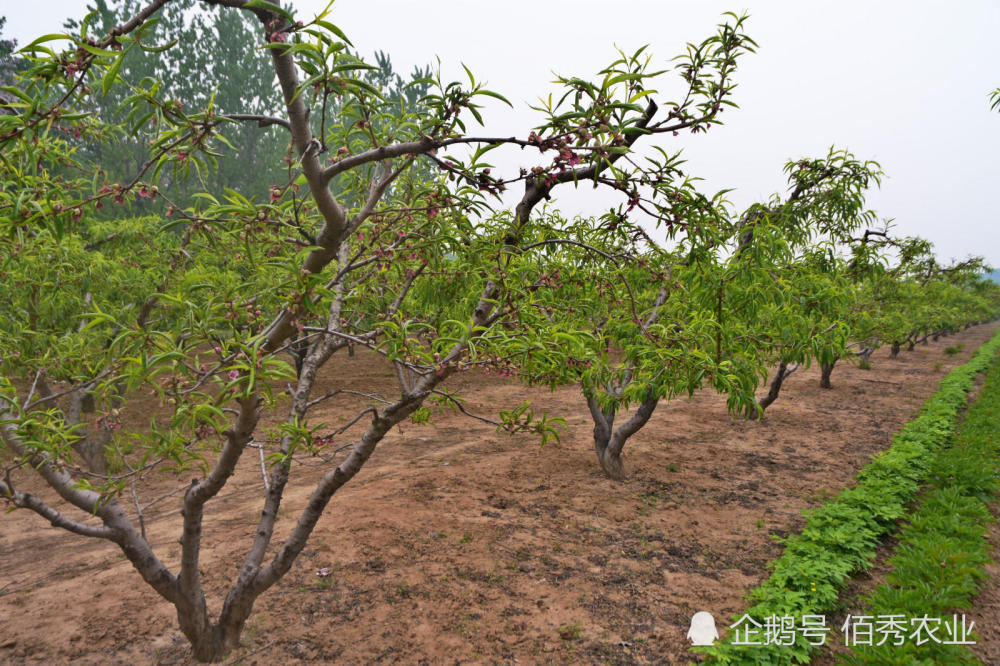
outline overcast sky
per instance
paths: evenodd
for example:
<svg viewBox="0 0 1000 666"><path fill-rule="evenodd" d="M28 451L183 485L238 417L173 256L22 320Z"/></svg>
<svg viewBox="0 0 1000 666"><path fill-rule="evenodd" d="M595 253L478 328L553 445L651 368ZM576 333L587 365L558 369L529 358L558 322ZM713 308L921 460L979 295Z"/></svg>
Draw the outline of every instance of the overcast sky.
<svg viewBox="0 0 1000 666"><path fill-rule="evenodd" d="M788 159L825 155L829 147L847 148L860 158L878 160L887 175L880 190L872 193L869 202L882 218L895 218L897 233L929 238L943 261L978 254L1000 267L1000 223L997 199L1000 182L1000 113L989 111L989 91L1000 86L1000 2L993 0L938 2L776 1L737 4L707 0L509 0L493 3L452 0L337 0L329 20L341 27L363 55L382 49L390 54L396 69L404 73L440 58L444 78L465 80L460 62L513 102L516 110L490 105L485 118L488 134L524 136L541 118L527 106L555 89L552 72L590 78L616 57L615 45L629 52L645 44L663 66L686 45L711 35L725 10L750 13L747 31L760 47L741 61L733 100L741 107L724 113L726 125L696 136L659 137L667 149L683 148L690 173L704 177L703 190L737 189L730 197L740 208L786 188L781 168ZM7 34L23 45L42 33L59 32L65 17L82 17L86 0L46 0L39 2L0 0L0 14L8 16ZM612 201L585 196L567 197L557 190L559 207L568 213L598 213ZM293 0L302 18L312 17L325 0ZM514 154L496 163L513 168L528 155Z"/></svg>

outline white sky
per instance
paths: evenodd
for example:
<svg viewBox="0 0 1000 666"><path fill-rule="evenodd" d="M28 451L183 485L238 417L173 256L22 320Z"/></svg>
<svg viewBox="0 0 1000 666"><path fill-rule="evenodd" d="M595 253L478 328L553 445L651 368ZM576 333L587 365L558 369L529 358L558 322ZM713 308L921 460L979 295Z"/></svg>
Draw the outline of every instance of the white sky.
<svg viewBox="0 0 1000 666"><path fill-rule="evenodd" d="M1000 86L1000 2L989 0L940 2L779 0L740 5L712 0L508 0L492 3L451 0L337 0L329 20L338 25L364 55L379 49L390 53L395 69L405 74L440 57L445 80L465 80L460 62L515 104L513 112L500 104L487 107L485 135L524 135L540 118L526 106L555 89L552 73L590 77L616 57L614 45L630 52L644 44L663 66L689 42L698 42L712 33L724 10L750 13L747 31L759 44L759 51L742 59L733 100L741 107L724 113L726 124L703 135L659 138L668 150L683 148L690 173L705 177L704 190L737 189L729 197L740 207L785 189L782 167L789 158L823 156L831 145L848 148L858 157L878 160L888 176L868 200L883 218L895 218L897 233L930 238L942 260L978 254L1000 267L1000 223L996 193L1000 185L1000 113L989 111L989 91ZM0 14L9 17L5 33L24 44L40 34L60 31L63 18L83 15L86 0L0 1ZM612 201L556 191L558 207L567 213L597 214ZM302 18L310 18L325 0L293 0ZM497 166L516 166L529 155L514 153Z"/></svg>

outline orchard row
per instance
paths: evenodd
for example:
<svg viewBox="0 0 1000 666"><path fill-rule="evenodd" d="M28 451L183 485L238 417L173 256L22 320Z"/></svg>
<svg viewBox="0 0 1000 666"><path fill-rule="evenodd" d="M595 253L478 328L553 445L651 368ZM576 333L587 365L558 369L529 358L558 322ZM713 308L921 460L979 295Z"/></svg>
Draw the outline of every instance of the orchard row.
<svg viewBox="0 0 1000 666"><path fill-rule="evenodd" d="M715 132L732 100L738 63L755 49L742 17L728 14L716 32L672 61L673 82L644 49L619 56L593 78L563 77L539 108L543 122L518 137L475 132L490 104L507 102L468 73L464 82L419 75L406 84L360 57L327 10L307 21L266 0L203 0L233 23L233 53L215 54L206 40L175 39L162 26L184 26L185 2L157 0L144 7L92 14L67 35L45 35L22 49L18 77L4 88L0 126L0 324L3 466L0 494L13 506L34 511L58 528L116 544L147 583L172 604L197 660L222 660L236 645L256 599L289 571L333 495L361 469L388 431L405 420L425 421L434 402L466 409L446 387L454 374L479 368L535 384L577 384L592 419L598 461L611 478L625 478L621 451L664 400L706 389L724 394L735 417L759 418L795 367L820 362L827 382L835 362L868 357L878 344L898 348L1000 315L1000 287L982 280L980 259L942 267L923 240L898 236L865 205L866 194L881 178L880 166L843 150L787 163L787 192L737 212L721 193L703 193L669 142L678 134ZM260 512L242 564L217 616L209 616L199 565L205 504L224 488L246 451L259 445L266 460ZM179 497L183 516L180 567L168 568L145 535L144 508L160 500L148 478L164 469L199 472ZM315 382L333 358L360 347L383 355L396 371L399 392L385 396L341 386L318 396ZM235 137L255 128L288 143L281 162L243 165L276 178L264 188L238 173L222 184L217 166ZM319 456L329 465L293 526L274 537L285 488L298 479L300 455ZM604 188L620 201L605 214L566 220L549 201L573 187ZM560 420L514 404L497 416L500 429L558 437ZM260 88L280 90L281 102L269 107L264 92L214 97L211 79L249 73ZM164 407L142 427L125 427L131 405L153 393ZM525 163L517 173L499 173L491 154L513 149ZM353 413L333 432L314 417L318 407ZM18 490L26 474L36 474L52 489L52 498ZM264 429L261 416L278 408L278 390L291 404ZM207 61L202 80L184 74L195 56ZM506 192L520 193L512 209L502 204ZM56 509L55 496L79 513Z"/></svg>

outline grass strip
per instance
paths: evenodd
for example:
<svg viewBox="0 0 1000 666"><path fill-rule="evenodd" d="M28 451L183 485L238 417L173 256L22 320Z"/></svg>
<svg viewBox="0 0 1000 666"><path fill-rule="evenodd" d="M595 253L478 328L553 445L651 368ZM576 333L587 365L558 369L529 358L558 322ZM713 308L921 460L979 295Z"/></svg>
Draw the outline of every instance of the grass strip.
<svg viewBox="0 0 1000 666"><path fill-rule="evenodd" d="M954 611L972 607L972 600L986 577L985 566L990 562L987 526L993 519L988 504L996 499L1000 489L997 470L1000 465L1000 365L995 365L979 398L969 411L954 446L941 450L931 473L930 483L923 502L901 534L896 554L888 562L894 569L865 601L875 616L897 615L906 618L941 618L944 624L930 624L937 634L935 640L922 632L923 644L893 636L882 645L852 645L852 654L843 661L852 664L981 664L967 645L953 643L975 639L965 631L968 626Z"/></svg>
<svg viewBox="0 0 1000 666"><path fill-rule="evenodd" d="M925 402L919 415L900 430L889 449L880 453L857 475L856 484L825 504L804 514L807 520L802 532L785 540L785 552L771 564L772 575L747 595L751 603L742 618L733 618L735 624L747 616L762 625L753 635L745 631L754 625L741 623L744 632L731 630L722 644L693 649L708 655L707 664L782 665L806 663L821 644L819 636L802 631L798 625L808 617L826 614L835 608L839 595L854 574L871 567L880 540L891 533L931 474L937 452L949 442L955 431L957 420L978 375L989 368L1000 349L1000 332L982 346L969 362L952 370L940 383L938 391ZM782 617L794 624L796 631L780 624ZM735 640L755 644L739 645Z"/></svg>

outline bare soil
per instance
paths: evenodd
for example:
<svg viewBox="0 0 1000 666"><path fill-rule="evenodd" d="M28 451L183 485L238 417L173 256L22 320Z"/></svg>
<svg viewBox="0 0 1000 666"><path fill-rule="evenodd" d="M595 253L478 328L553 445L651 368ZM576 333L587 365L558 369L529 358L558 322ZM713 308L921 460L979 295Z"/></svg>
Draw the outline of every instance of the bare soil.
<svg viewBox="0 0 1000 666"><path fill-rule="evenodd" d="M975 607L972 619L976 620L975 632L980 636L977 645L971 647L972 652L985 664L1000 664L1000 622L996 621L1000 618L1000 563L994 562L986 566L986 571L989 577L985 582L978 596L973 600ZM995 557L1000 547L1000 523L995 522L990 525L988 540ZM1000 517L1000 505L994 504L990 507L994 517Z"/></svg>
<svg viewBox="0 0 1000 666"><path fill-rule="evenodd" d="M873 370L838 363L831 391L819 388L819 367L794 373L762 422L731 418L722 398L707 391L660 406L650 422L626 447L629 481L617 484L603 477L593 453L589 415L578 389L528 389L511 380L470 373L449 384L466 398L468 410L487 416L531 398L536 409L567 419L561 442L539 447L536 441L497 433L492 426L449 411L435 414L432 426L407 425L391 433L356 479L335 496L302 556L283 581L259 599L236 658L243 664L355 663L460 664L542 663L685 664L696 660L685 638L693 612L710 610L721 627L746 604L741 596L767 576L766 564L782 552L772 535L784 536L802 528L802 510L817 506L839 492L935 390L943 374L963 362L1000 327L990 323L889 358L887 348L872 356ZM18 510L0 521L0 663L181 664L190 661L171 606L148 588L112 544L80 538L46 525L39 516ZM207 508L202 563L210 607L216 611L250 544L264 489L256 452L248 451L234 480ZM392 394L393 372L377 357L362 353L331 362L318 393L336 385ZM147 511L148 538L169 566L179 562L179 495ZM324 468L308 458L297 467L280 514L285 535ZM1000 607L988 593L969 614L983 635L982 656L1000 655L1000 636L984 628L1000 626ZM201 474L191 470L180 479L162 475L142 498L145 502ZM330 407L317 416L333 425L355 416L350 406ZM18 487L45 495L42 485L24 475ZM152 404L128 412L127 419L148 420ZM963 343L962 352L947 356L945 347Z"/></svg>

